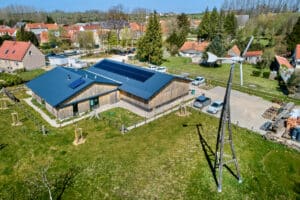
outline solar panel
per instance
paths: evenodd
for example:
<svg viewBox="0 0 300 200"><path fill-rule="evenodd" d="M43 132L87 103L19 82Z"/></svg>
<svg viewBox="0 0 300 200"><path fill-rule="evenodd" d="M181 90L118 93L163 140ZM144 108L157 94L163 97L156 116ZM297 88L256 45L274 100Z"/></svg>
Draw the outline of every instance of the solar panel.
<svg viewBox="0 0 300 200"><path fill-rule="evenodd" d="M84 80L80 78L76 80L69 84L69 87L73 89L74 89L85 83L85 80Z"/></svg>
<svg viewBox="0 0 300 200"><path fill-rule="evenodd" d="M97 68L111 72L128 78L136 80L142 82L144 82L154 75L154 74L155 73L144 70L132 67L125 65L112 62L102 61L102 62L94 66Z"/></svg>

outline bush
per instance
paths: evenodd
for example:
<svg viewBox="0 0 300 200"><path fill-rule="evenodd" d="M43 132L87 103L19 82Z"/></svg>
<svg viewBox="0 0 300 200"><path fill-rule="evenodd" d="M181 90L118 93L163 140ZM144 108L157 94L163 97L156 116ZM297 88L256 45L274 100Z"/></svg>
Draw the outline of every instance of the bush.
<svg viewBox="0 0 300 200"><path fill-rule="evenodd" d="M252 70L252 76L259 77L261 75L261 71L254 70L253 72Z"/></svg>
<svg viewBox="0 0 300 200"><path fill-rule="evenodd" d="M270 72L263 72L263 78L264 78L268 79L270 76Z"/></svg>
<svg viewBox="0 0 300 200"><path fill-rule="evenodd" d="M19 77L19 76L11 74L3 73L1 73L0 76L0 80L2 80L0 84L0 87L14 86L15 85L22 84L23 82L22 78Z"/></svg>

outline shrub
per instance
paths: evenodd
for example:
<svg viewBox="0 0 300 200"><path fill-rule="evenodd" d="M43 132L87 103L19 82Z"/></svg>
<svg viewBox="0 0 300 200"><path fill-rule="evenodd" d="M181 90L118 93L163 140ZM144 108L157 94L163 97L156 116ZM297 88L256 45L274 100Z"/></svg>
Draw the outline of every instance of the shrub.
<svg viewBox="0 0 300 200"><path fill-rule="evenodd" d="M263 72L263 78L264 78L268 79L270 76L270 72Z"/></svg>
<svg viewBox="0 0 300 200"><path fill-rule="evenodd" d="M261 71L253 70L252 72L252 76L259 77L261 75Z"/></svg>

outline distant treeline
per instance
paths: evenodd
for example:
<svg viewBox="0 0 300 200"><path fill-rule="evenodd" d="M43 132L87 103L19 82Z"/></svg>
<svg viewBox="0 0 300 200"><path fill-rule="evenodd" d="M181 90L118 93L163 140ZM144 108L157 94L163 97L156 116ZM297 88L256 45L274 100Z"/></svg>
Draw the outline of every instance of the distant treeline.
<svg viewBox="0 0 300 200"><path fill-rule="evenodd" d="M24 21L25 22L47 22L47 17L51 17L56 23L63 24L69 24L89 22L96 21L101 21L117 17L121 17L121 19L125 19L139 21L146 21L146 16L151 12L147 9L143 8L137 8L133 9L130 13L126 12L123 6L121 5L112 6L109 10L105 11L95 10L91 10L80 12L65 12L60 10L56 10L51 12L47 12L34 9L36 8L26 6L18 5L11 5L0 9L0 24L6 25L13 26L18 22Z"/></svg>
<svg viewBox="0 0 300 200"><path fill-rule="evenodd" d="M222 10L229 11L234 11L238 14L245 14L256 15L273 12L271 13L292 12L298 12L300 7L300 0L224 0L223 4L221 8Z"/></svg>

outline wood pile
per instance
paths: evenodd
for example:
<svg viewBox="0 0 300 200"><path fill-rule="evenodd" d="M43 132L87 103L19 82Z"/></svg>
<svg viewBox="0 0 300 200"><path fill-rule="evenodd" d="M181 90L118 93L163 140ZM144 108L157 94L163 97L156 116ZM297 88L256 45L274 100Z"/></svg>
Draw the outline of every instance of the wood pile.
<svg viewBox="0 0 300 200"><path fill-rule="evenodd" d="M273 120L277 115L279 108L275 107L276 106L272 106L266 110L263 114L262 117L265 117L263 118L268 119Z"/></svg>

